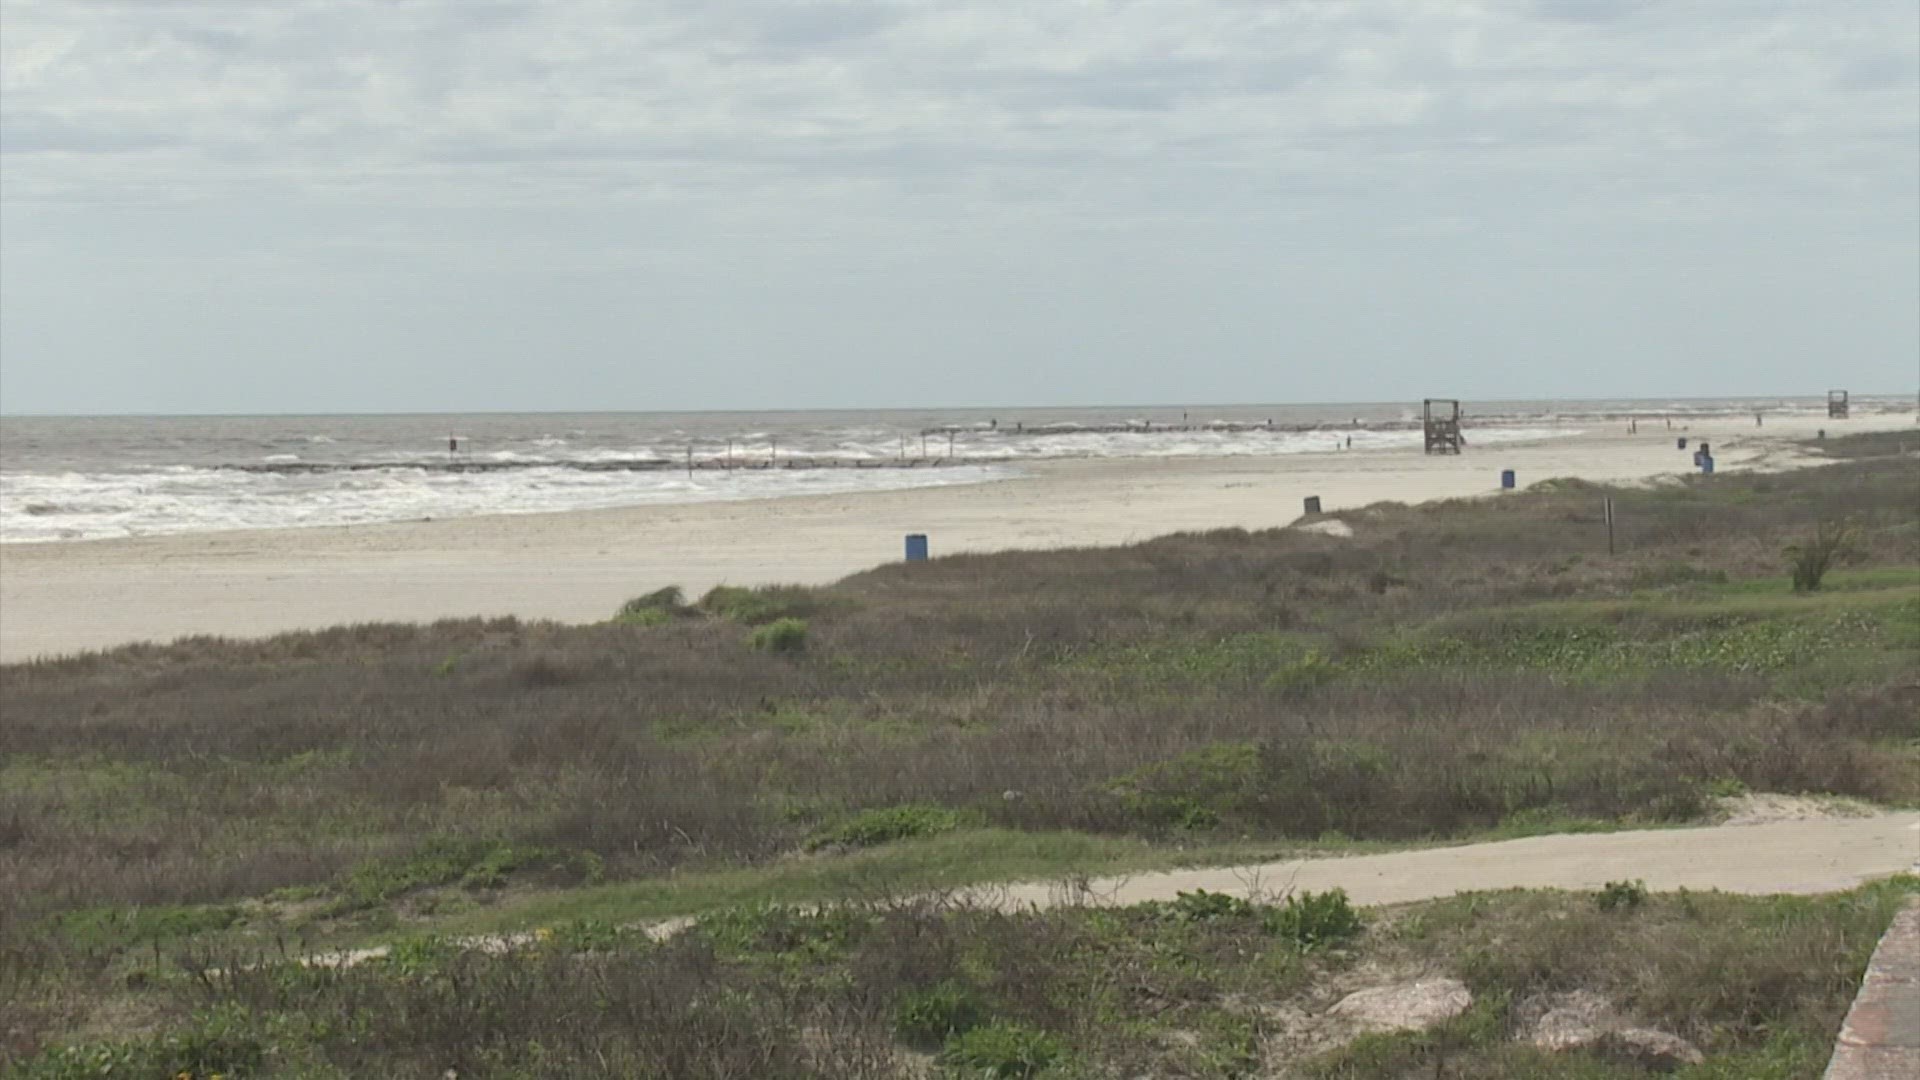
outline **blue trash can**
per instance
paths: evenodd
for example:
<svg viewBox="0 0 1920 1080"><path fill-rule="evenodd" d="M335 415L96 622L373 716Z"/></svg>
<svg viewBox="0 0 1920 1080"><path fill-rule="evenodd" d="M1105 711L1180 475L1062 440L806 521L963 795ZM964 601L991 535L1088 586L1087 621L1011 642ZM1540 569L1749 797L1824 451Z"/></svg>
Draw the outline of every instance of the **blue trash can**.
<svg viewBox="0 0 1920 1080"><path fill-rule="evenodd" d="M1709 455L1703 455L1700 461L1700 467L1703 474L1712 474L1714 471L1714 459Z"/></svg>
<svg viewBox="0 0 1920 1080"><path fill-rule="evenodd" d="M905 537L905 555L906 561L926 561L928 557L928 537L923 534L910 534Z"/></svg>
<svg viewBox="0 0 1920 1080"><path fill-rule="evenodd" d="M1508 469L1501 472L1501 485L1502 489L1514 489L1516 486L1516 470Z"/></svg>
<svg viewBox="0 0 1920 1080"><path fill-rule="evenodd" d="M1685 436L1677 438L1677 448L1681 450L1685 450L1688 444L1688 440Z"/></svg>

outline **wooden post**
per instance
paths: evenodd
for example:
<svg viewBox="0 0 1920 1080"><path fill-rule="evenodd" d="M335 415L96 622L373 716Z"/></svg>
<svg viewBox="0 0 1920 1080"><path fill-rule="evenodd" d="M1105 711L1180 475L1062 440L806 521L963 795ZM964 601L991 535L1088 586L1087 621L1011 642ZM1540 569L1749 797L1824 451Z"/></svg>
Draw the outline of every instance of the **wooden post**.
<svg viewBox="0 0 1920 1080"><path fill-rule="evenodd" d="M769 462L770 468L777 465L777 438L770 438L770 457Z"/></svg>
<svg viewBox="0 0 1920 1080"><path fill-rule="evenodd" d="M1615 515L1614 502L1610 496L1605 498L1604 505L1604 516L1607 530L1608 546L1608 552L1610 557L1615 554Z"/></svg>
<svg viewBox="0 0 1920 1080"><path fill-rule="evenodd" d="M950 461L954 457L954 447L955 433L949 430L949 451L947 456Z"/></svg>
<svg viewBox="0 0 1920 1080"><path fill-rule="evenodd" d="M686 466L689 479L691 479L693 474L693 447L689 442L686 453Z"/></svg>
<svg viewBox="0 0 1920 1080"><path fill-rule="evenodd" d="M922 433L922 458L923 460L927 458L927 436L925 430Z"/></svg>

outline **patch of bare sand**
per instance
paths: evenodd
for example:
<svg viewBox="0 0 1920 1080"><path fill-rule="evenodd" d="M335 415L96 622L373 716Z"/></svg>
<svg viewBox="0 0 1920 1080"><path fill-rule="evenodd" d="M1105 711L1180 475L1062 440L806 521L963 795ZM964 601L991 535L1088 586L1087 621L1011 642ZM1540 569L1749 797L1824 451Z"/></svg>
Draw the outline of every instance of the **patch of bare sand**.
<svg viewBox="0 0 1920 1080"><path fill-rule="evenodd" d="M1814 796L1751 792L1717 799L1716 823L1729 826L1748 826L1782 822L1871 817L1879 811L1871 805L1840 796Z"/></svg>
<svg viewBox="0 0 1920 1080"><path fill-rule="evenodd" d="M1544 1050L1558 1052L1583 1048L1608 1057L1624 1060L1650 1071L1669 1072L1704 1059L1699 1049L1677 1035L1638 1023L1621 1013L1612 1001L1593 991L1578 990L1570 992L1543 994L1520 1003L1514 1012L1521 1038Z"/></svg>
<svg viewBox="0 0 1920 1080"><path fill-rule="evenodd" d="M1331 536L1341 538L1350 538L1355 534L1352 526L1345 521L1337 518L1331 518L1294 526L1297 531Z"/></svg>
<svg viewBox="0 0 1920 1080"><path fill-rule="evenodd" d="M1461 1014L1472 1005L1472 994L1463 983L1432 968L1387 967L1376 963L1364 963L1347 970L1334 970L1321 974L1304 993L1285 1000L1268 1002L1229 1000L1226 1005L1258 1014L1263 1022L1262 1057L1269 1074L1285 1078L1296 1063L1330 1051L1368 1034L1424 1030Z"/></svg>

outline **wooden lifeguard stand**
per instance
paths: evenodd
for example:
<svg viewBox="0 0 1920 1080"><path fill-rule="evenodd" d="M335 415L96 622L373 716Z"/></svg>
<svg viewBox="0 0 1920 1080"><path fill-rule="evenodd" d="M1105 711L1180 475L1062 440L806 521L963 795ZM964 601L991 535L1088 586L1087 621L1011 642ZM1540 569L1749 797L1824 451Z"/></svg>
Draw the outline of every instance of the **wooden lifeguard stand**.
<svg viewBox="0 0 1920 1080"><path fill-rule="evenodd" d="M1455 399L1424 399L1424 428L1425 452L1429 454L1442 453L1460 454L1463 445L1460 403Z"/></svg>
<svg viewBox="0 0 1920 1080"><path fill-rule="evenodd" d="M1839 389L1828 391L1828 415L1830 419L1846 419L1849 415L1849 395L1847 390Z"/></svg>

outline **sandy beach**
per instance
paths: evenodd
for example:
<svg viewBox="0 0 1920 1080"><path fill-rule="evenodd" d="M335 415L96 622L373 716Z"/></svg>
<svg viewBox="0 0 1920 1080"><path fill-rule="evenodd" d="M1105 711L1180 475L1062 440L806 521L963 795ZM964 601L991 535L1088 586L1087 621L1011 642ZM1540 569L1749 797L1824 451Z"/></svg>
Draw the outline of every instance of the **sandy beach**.
<svg viewBox="0 0 1920 1080"><path fill-rule="evenodd" d="M1624 425L1581 427L1582 434L1430 458L1416 450L1301 454L1274 457L1074 460L1033 463L1017 479L974 485L841 495L318 528L185 534L146 538L0 546L0 660L10 661L189 635L253 636L345 623L499 614L582 622L605 618L629 595L676 583L695 594L715 584L824 583L900 557L904 533L927 533L934 554L1120 544L1178 531L1237 526L1253 529L1284 526L1300 516L1304 497L1318 495L1329 512L1384 500L1411 502L1495 493L1501 469L1515 469L1522 487L1556 476L1620 483L1691 471L1691 452L1676 449L1676 435L1655 420L1629 436ZM1759 429L1748 419L1690 420L1684 434L1712 442L1718 470L1791 467L1816 461L1790 444L1823 428L1837 434L1892 428L1916 429L1911 413L1844 420L1772 417Z"/></svg>

